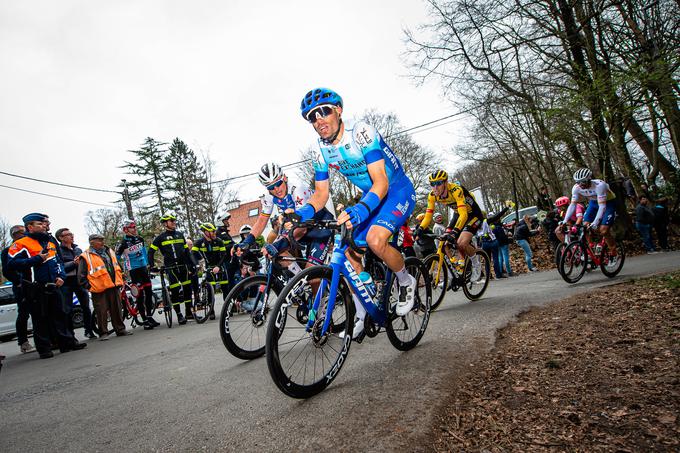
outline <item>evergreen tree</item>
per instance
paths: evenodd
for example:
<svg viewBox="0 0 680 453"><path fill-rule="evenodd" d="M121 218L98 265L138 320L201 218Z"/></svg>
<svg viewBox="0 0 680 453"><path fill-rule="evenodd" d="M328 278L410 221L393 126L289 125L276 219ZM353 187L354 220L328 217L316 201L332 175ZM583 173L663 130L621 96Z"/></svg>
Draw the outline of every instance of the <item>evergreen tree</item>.
<svg viewBox="0 0 680 453"><path fill-rule="evenodd" d="M169 199L167 191L167 185L170 173L166 163L165 157L168 151L163 148L164 144L148 136L145 141L139 149L128 151L136 157L133 162L125 161L126 173L135 177L128 184L131 199L139 206L142 215L147 215L153 213L158 214L163 212L169 208Z"/></svg>

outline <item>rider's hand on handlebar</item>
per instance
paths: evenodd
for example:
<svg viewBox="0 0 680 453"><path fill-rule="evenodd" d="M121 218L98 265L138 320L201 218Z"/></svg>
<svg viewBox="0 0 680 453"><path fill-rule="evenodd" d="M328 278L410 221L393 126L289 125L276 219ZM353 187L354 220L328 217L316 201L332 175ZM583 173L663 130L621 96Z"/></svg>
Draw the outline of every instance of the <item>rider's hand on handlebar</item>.
<svg viewBox="0 0 680 453"><path fill-rule="evenodd" d="M161 270L157 267L155 266L150 266L149 268L149 272L152 273L159 273L160 271Z"/></svg>
<svg viewBox="0 0 680 453"><path fill-rule="evenodd" d="M218 274L220 271L220 267L216 266L212 268L212 273L214 274Z"/></svg>
<svg viewBox="0 0 680 453"><path fill-rule="evenodd" d="M350 215L346 212L348 211L342 211L338 216L337 221L338 225L342 225L344 222L350 230L354 227L353 226L350 220Z"/></svg>
<svg viewBox="0 0 680 453"><path fill-rule="evenodd" d="M261 250L262 254L267 258L272 258L278 255L278 251L274 245L270 244L266 244Z"/></svg>

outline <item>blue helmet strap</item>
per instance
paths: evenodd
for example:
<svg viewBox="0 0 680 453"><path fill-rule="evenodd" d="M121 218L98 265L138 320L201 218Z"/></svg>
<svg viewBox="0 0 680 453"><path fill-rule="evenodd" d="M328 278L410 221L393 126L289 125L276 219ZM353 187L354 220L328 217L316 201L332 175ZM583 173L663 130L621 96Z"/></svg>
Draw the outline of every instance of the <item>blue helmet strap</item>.
<svg viewBox="0 0 680 453"><path fill-rule="evenodd" d="M341 127L343 123L341 118L339 118L338 128L337 129L335 133L328 139L322 139L322 142L327 145L332 145L333 143L337 138L339 134L340 128Z"/></svg>

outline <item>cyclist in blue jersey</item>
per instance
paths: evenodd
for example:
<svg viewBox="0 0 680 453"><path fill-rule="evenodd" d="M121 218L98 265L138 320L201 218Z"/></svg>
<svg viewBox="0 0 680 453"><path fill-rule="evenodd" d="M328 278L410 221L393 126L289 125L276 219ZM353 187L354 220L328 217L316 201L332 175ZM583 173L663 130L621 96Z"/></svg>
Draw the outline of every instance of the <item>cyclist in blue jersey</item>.
<svg viewBox="0 0 680 453"><path fill-rule="evenodd" d="M139 293L136 300L137 307L141 316L144 321L143 326L146 331L160 325L153 317L154 304L152 297L152 286L148 270L149 264L147 253L143 238L138 234L135 220L128 219L123 222L123 228L124 236L116 249L116 253L123 265L123 269L128 272L131 281L143 289Z"/></svg>
<svg viewBox="0 0 680 453"><path fill-rule="evenodd" d="M416 279L407 272L402 254L389 244L389 239L407 220L413 212L416 201L414 188L397 157L374 127L362 121L342 121L343 99L331 89L317 88L306 93L301 104L301 115L310 122L319 136L319 149L314 163L315 173L315 192L307 203L295 211L304 220L312 218L316 212L324 207L329 197L329 167L336 169L363 192L363 196L356 205L346 208L338 217L338 223L346 223L348 227L354 229L354 239L358 246L370 248L395 274L399 282L400 292L396 310L397 316L404 316L413 308ZM352 337L357 338L363 330L365 310L355 298L357 319ZM347 257L358 274L363 270L360 257L348 249Z"/></svg>

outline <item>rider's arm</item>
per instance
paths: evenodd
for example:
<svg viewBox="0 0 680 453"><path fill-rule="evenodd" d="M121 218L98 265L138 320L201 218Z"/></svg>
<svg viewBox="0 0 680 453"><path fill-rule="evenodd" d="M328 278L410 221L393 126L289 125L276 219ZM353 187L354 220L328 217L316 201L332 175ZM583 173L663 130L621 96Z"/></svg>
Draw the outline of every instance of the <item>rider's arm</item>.
<svg viewBox="0 0 680 453"><path fill-rule="evenodd" d="M565 221L571 218L576 208L576 205L578 201L579 197L578 189L578 185L574 185L572 189L572 193L571 202L564 216Z"/></svg>
<svg viewBox="0 0 680 453"><path fill-rule="evenodd" d="M152 242L149 247L148 252L148 256L149 266L153 267L155 264L154 257L155 259L155 252L159 250L161 241L162 241L162 235L158 235Z"/></svg>
<svg viewBox="0 0 680 453"><path fill-rule="evenodd" d="M596 186L596 191L598 206L598 210L595 218L592 223L595 226L599 225L602 218L606 209L606 206L609 188L608 184L603 181Z"/></svg>
<svg viewBox="0 0 680 453"><path fill-rule="evenodd" d="M421 222L420 227L423 229L427 228L430 224L432 220L435 206L436 198L434 192L429 192L427 200L427 205L424 218Z"/></svg>
<svg viewBox="0 0 680 453"><path fill-rule="evenodd" d="M468 218L467 205L464 197L464 193L462 187L457 187L452 194L457 206L457 211L459 215L458 219L455 225L454 230L460 232L465 225Z"/></svg>

